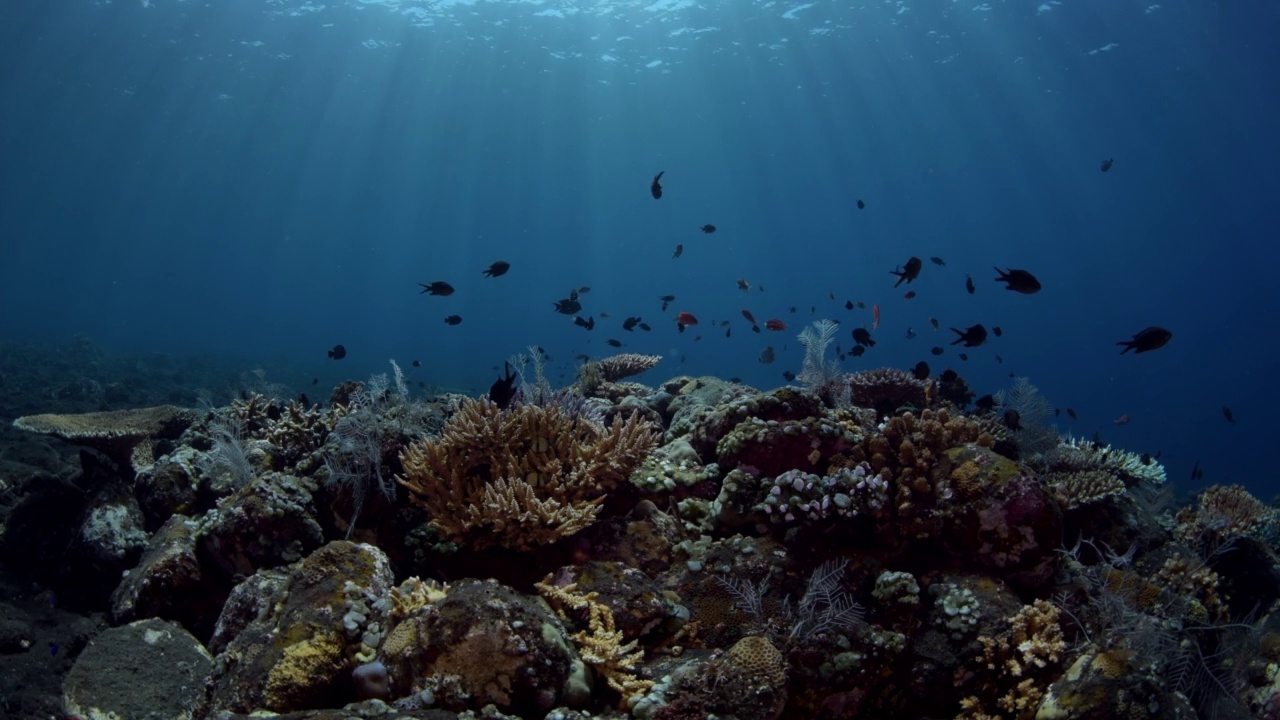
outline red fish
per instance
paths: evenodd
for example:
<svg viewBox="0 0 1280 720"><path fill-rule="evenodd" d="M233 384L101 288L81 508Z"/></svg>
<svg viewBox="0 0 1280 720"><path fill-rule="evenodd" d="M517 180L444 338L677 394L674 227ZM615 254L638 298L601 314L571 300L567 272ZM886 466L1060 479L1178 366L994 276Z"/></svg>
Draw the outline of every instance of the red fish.
<svg viewBox="0 0 1280 720"><path fill-rule="evenodd" d="M770 319L766 321L765 326L768 330L775 331L781 331L785 330L787 326L783 321L776 319Z"/></svg>
<svg viewBox="0 0 1280 720"><path fill-rule="evenodd" d="M752 313L748 309L743 309L741 312L744 318L748 320L752 325L756 325L757 322Z"/></svg>
<svg viewBox="0 0 1280 720"><path fill-rule="evenodd" d="M677 314L676 321L682 331L684 327L698 324L697 318L689 312L682 311Z"/></svg>
<svg viewBox="0 0 1280 720"><path fill-rule="evenodd" d="M878 325L880 321L880 313L879 309L878 304L873 304L873 330L878 328Z"/></svg>

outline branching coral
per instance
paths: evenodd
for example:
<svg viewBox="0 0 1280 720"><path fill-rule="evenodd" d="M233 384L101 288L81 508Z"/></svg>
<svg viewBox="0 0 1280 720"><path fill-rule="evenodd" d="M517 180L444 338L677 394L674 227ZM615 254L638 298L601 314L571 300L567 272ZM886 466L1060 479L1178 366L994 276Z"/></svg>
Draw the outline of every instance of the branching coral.
<svg viewBox="0 0 1280 720"><path fill-rule="evenodd" d="M438 437L408 446L400 456L406 473L396 479L411 492L410 500L430 512L432 525L450 539L479 548L498 545L514 549L528 549L574 533L592 522L605 492L623 482L633 468L657 445L657 435L649 426L633 417L606 427L582 417L572 418L557 406L519 405L505 411L486 399L464 401Z"/></svg>
<svg viewBox="0 0 1280 720"><path fill-rule="evenodd" d="M1029 718L1033 717L1067 649L1059 620L1059 608L1044 600L1037 600L1010 618L1010 628L998 637L980 636L981 653L977 659L978 675L985 676L986 684L981 695L988 699L995 697L994 708L976 694L962 700L960 718Z"/></svg>
<svg viewBox="0 0 1280 720"><path fill-rule="evenodd" d="M576 633L573 638L578 645L583 660L594 667L606 680L609 686L626 698L637 693L643 693L653 686L653 681L636 678L635 674L638 664L644 657L635 640L623 644L623 633L616 629L613 615L608 606L598 601L596 592L579 594L575 583L561 586L555 584L553 575L549 574L543 581L534 584L538 591L564 615L565 607L588 615L588 630Z"/></svg>

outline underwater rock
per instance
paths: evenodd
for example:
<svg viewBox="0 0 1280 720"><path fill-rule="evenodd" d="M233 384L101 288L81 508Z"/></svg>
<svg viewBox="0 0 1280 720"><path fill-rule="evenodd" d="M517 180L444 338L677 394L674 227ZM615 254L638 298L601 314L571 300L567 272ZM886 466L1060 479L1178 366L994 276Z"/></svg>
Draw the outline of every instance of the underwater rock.
<svg viewBox="0 0 1280 720"><path fill-rule="evenodd" d="M180 623L190 631L206 636L220 612L222 596L204 583L196 548L195 532L198 523L182 516L173 516L151 539L139 564L127 574L112 594L110 602L113 622L120 624L147 617L158 617Z"/></svg>
<svg viewBox="0 0 1280 720"><path fill-rule="evenodd" d="M250 575L260 568L283 565L300 559L323 543L324 539L321 527L315 518L313 495L317 488L315 480L270 472L218 502L218 507L201 518L198 532L199 546L202 556L227 578Z"/></svg>
<svg viewBox="0 0 1280 720"><path fill-rule="evenodd" d="M284 582L255 583L255 590L230 599L210 646L223 649L217 656L217 669L210 682L209 711L251 712L262 708L280 712L340 706L358 699L350 675L355 666L364 662L357 656L368 636L384 633L393 577L386 556L374 546L338 541L327 544L290 568ZM225 617L232 612L242 619L250 608L260 612L237 633L231 629L241 621Z"/></svg>
<svg viewBox="0 0 1280 720"><path fill-rule="evenodd" d="M148 619L104 631L80 654L63 684L64 710L72 717L97 718L113 717L124 718L160 717L181 720L192 718L213 663L212 659L196 638L178 625L160 619Z"/></svg>

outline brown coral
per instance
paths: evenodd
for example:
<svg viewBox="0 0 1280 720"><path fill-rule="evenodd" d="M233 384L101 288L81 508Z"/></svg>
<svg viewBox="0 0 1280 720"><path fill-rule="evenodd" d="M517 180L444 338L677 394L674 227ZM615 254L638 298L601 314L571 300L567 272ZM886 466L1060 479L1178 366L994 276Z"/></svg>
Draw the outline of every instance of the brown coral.
<svg viewBox="0 0 1280 720"><path fill-rule="evenodd" d="M596 364L604 380L608 382L613 382L642 373L652 368L662 360L662 356L630 353L623 353L599 360Z"/></svg>
<svg viewBox="0 0 1280 720"><path fill-rule="evenodd" d="M605 492L623 482L633 468L657 445L658 436L649 426L633 417L625 421L617 419L607 428L584 418L573 418L556 406L519 405L506 411L486 399L463 401L438 438L430 438L406 448L400 456L406 472L396 479L410 491L411 501L431 512L431 525L455 542L465 542L478 549L492 545L524 550L573 534L592 522Z"/></svg>
<svg viewBox="0 0 1280 720"><path fill-rule="evenodd" d="M847 376L852 401L858 406L873 408L881 415L890 415L903 406L922 408L927 405L929 383L915 377L912 373L893 368L882 368L853 373Z"/></svg>
<svg viewBox="0 0 1280 720"><path fill-rule="evenodd" d="M170 439L178 437L195 419L195 411L170 405L154 407L78 414L43 414L20 417L13 421L14 427L27 431L54 436L99 450L123 467L131 464L136 468L153 463L150 440L163 438Z"/></svg>

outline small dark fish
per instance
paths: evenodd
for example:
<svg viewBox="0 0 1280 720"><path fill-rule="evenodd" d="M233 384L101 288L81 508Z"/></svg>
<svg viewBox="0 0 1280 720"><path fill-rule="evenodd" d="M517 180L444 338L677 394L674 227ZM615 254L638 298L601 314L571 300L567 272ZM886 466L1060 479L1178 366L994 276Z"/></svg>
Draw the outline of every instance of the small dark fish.
<svg viewBox="0 0 1280 720"><path fill-rule="evenodd" d="M963 361L968 361L968 356L966 353L960 352L962 353L958 353L958 358Z"/></svg>
<svg viewBox="0 0 1280 720"><path fill-rule="evenodd" d="M912 256L902 268L890 272L899 278L894 287L897 287L904 282L910 283L917 278L922 268L922 261L917 257Z"/></svg>
<svg viewBox="0 0 1280 720"><path fill-rule="evenodd" d="M708 234L715 233L717 229L715 225L709 224L704 224L700 229L703 233Z"/></svg>
<svg viewBox="0 0 1280 720"><path fill-rule="evenodd" d="M909 340L914 339L917 335L913 329L909 327L906 331L905 337Z"/></svg>
<svg viewBox="0 0 1280 720"><path fill-rule="evenodd" d="M998 326L993 326L992 330L993 334L997 337L1001 337L1003 333L1002 329Z"/></svg>
<svg viewBox="0 0 1280 720"><path fill-rule="evenodd" d="M1078 420L1076 413L1073 408L1067 408L1066 412L1072 421Z"/></svg>
<svg viewBox="0 0 1280 720"><path fill-rule="evenodd" d="M853 357L861 357L866 351L866 347L862 345L855 345L848 353Z"/></svg>
<svg viewBox="0 0 1280 720"><path fill-rule="evenodd" d="M987 329L981 324L977 324L962 331L956 328L951 328L959 337L950 344L955 345L963 343L964 347L976 347L982 345L985 341L987 337Z"/></svg>
<svg viewBox="0 0 1280 720"><path fill-rule="evenodd" d="M442 281L437 281L429 284L418 283L423 289L419 294L427 294L439 296L446 296L451 295L456 291L449 283Z"/></svg>
<svg viewBox="0 0 1280 720"><path fill-rule="evenodd" d="M505 363L505 376L500 376L491 386L489 393L489 399L503 409L509 408L517 393L515 383L517 376L511 371L509 363Z"/></svg>
<svg viewBox="0 0 1280 720"><path fill-rule="evenodd" d="M975 294L976 289L971 276L966 275L966 289L969 294Z"/></svg>
<svg viewBox="0 0 1280 720"><path fill-rule="evenodd" d="M585 320L584 320L579 316L575 316L574 323L576 326L581 327L589 331L594 329L594 317L592 316Z"/></svg>
<svg viewBox="0 0 1280 720"><path fill-rule="evenodd" d="M1194 465L1191 475L1191 480L1196 481L1203 479L1203 471L1200 467L1199 461L1197 460Z"/></svg>
<svg viewBox="0 0 1280 720"><path fill-rule="evenodd" d="M445 318L444 321L447 325L456 326L462 322L462 317L458 315L450 315Z"/></svg>
<svg viewBox="0 0 1280 720"><path fill-rule="evenodd" d="M318 376L317 378L313 378L312 385L318 385Z"/></svg>
<svg viewBox="0 0 1280 720"><path fill-rule="evenodd" d="M727 338L731 337L732 328L730 327L725 329L725 337Z"/></svg>
<svg viewBox="0 0 1280 720"><path fill-rule="evenodd" d="M1113 164L1113 158L1109 158L1102 161L1100 167L1101 172L1106 173L1112 168Z"/></svg>
<svg viewBox="0 0 1280 720"><path fill-rule="evenodd" d="M587 294L591 292L591 286L581 286L575 291L571 291L571 297L577 300L578 294Z"/></svg>
<svg viewBox="0 0 1280 720"><path fill-rule="evenodd" d="M301 393L299 397L299 402L306 408L310 408L311 402L308 397L305 393Z"/></svg>
<svg viewBox="0 0 1280 720"><path fill-rule="evenodd" d="M797 376L794 372L788 370L783 372L782 374L785 380L789 382L795 381Z"/></svg>
<svg viewBox="0 0 1280 720"><path fill-rule="evenodd" d="M761 329L759 325L752 325L752 331L755 333L761 333Z"/></svg>
<svg viewBox="0 0 1280 720"><path fill-rule="evenodd" d="M654 199L661 199L663 193L663 189L660 181L665 171L661 171L652 180L650 188L651 194Z"/></svg>
<svg viewBox="0 0 1280 720"><path fill-rule="evenodd" d="M674 301L675 297L674 295L665 295L660 298L662 303L661 310L665 311L668 309L670 302Z"/></svg>
<svg viewBox="0 0 1280 720"><path fill-rule="evenodd" d="M411 362L412 367L420 367L421 365L420 361L415 359Z"/></svg>
<svg viewBox="0 0 1280 720"><path fill-rule="evenodd" d="M683 250L683 244L677 244L673 253L672 258L676 259L682 256Z"/></svg>
<svg viewBox="0 0 1280 720"><path fill-rule="evenodd" d="M347 352L345 347L340 344L336 344L327 354L330 359L340 360L346 357Z"/></svg>
<svg viewBox="0 0 1280 720"><path fill-rule="evenodd" d="M855 307L854 306L853 302L849 300L846 300L845 307L846 310L851 310Z"/></svg>
<svg viewBox="0 0 1280 720"><path fill-rule="evenodd" d="M748 292L751 286L745 279L740 277L736 281L738 289L744 292Z"/></svg>
<svg viewBox="0 0 1280 720"><path fill-rule="evenodd" d="M638 323L641 322L642 318L637 316L633 316L625 319L622 325L622 329L625 331L631 332Z"/></svg>
<svg viewBox="0 0 1280 720"><path fill-rule="evenodd" d="M935 318L930 317L929 321L933 329L936 331L940 329L939 321Z"/></svg>
<svg viewBox="0 0 1280 720"><path fill-rule="evenodd" d="M992 394L987 394L978 398L975 402L975 407L981 411L989 411L995 408L996 402Z"/></svg>
<svg viewBox="0 0 1280 720"><path fill-rule="evenodd" d="M559 313L569 315L578 313L582 308L581 303L577 301L575 297L561 300L554 303L555 310Z"/></svg>
<svg viewBox="0 0 1280 720"><path fill-rule="evenodd" d="M930 259L931 262L936 265L945 267L946 265L945 261L941 258L937 256L932 256Z"/></svg>
<svg viewBox="0 0 1280 720"><path fill-rule="evenodd" d="M618 340L610 338L606 341L608 345L613 347L618 348L622 347L622 343Z"/></svg>
<svg viewBox="0 0 1280 720"><path fill-rule="evenodd" d="M652 329L650 325L644 322L640 322L637 326L643 331L648 332Z"/></svg>
<svg viewBox="0 0 1280 720"><path fill-rule="evenodd" d="M1113 421L1115 425L1119 426L1126 425L1131 421L1131 417L1127 414L1123 414L1117 418Z"/></svg>
<svg viewBox="0 0 1280 720"><path fill-rule="evenodd" d="M994 281L1006 283L1006 289L1023 294L1033 294L1040 291L1042 287L1040 282L1028 271L1019 269L1010 269L1002 272L998 267L994 268L999 276Z"/></svg>
<svg viewBox="0 0 1280 720"><path fill-rule="evenodd" d="M936 356L941 356L945 352L943 347L936 346L931 349L930 353Z"/></svg>
<svg viewBox="0 0 1280 720"><path fill-rule="evenodd" d="M858 199L856 202L856 207L860 210L865 209L866 205L864 201L862 199Z"/></svg>
<svg viewBox="0 0 1280 720"><path fill-rule="evenodd" d="M1016 409L1010 408L1003 413L1002 420L1009 429L1016 432L1022 429L1020 421L1020 414Z"/></svg>
<svg viewBox="0 0 1280 720"><path fill-rule="evenodd" d="M995 360L996 360L998 364L1003 364L1003 360L1001 356L999 354L995 355Z"/></svg>
<svg viewBox="0 0 1280 720"><path fill-rule="evenodd" d="M913 375L919 380L924 380L928 379L930 372L929 364L922 360L917 363L912 370Z"/></svg>
<svg viewBox="0 0 1280 720"><path fill-rule="evenodd" d="M904 295L904 299L909 300L915 298L918 294L914 291L907 291Z"/></svg>
<svg viewBox="0 0 1280 720"><path fill-rule="evenodd" d="M862 301L858 301L855 306L859 309L866 309L866 303Z"/></svg>
<svg viewBox="0 0 1280 720"><path fill-rule="evenodd" d="M855 328L852 332L852 339L860 346L873 346L877 343L873 340L869 332L864 328L859 328Z"/></svg>
<svg viewBox="0 0 1280 720"><path fill-rule="evenodd" d="M489 266L482 274L486 277L498 277L503 275L510 269L510 263L503 261L496 261Z"/></svg>
<svg viewBox="0 0 1280 720"><path fill-rule="evenodd" d="M1232 424L1236 423L1233 412L1229 407L1224 405L1221 409L1223 415L1228 422Z"/></svg>
<svg viewBox="0 0 1280 720"><path fill-rule="evenodd" d="M775 359L775 349L771 346L766 346L761 352L759 356L759 362L763 364L771 364Z"/></svg>
<svg viewBox="0 0 1280 720"><path fill-rule="evenodd" d="M1123 346L1122 355L1133 349L1138 354L1161 348L1172 339L1172 333L1166 329L1152 325L1135 334L1131 340L1117 342L1116 344Z"/></svg>

